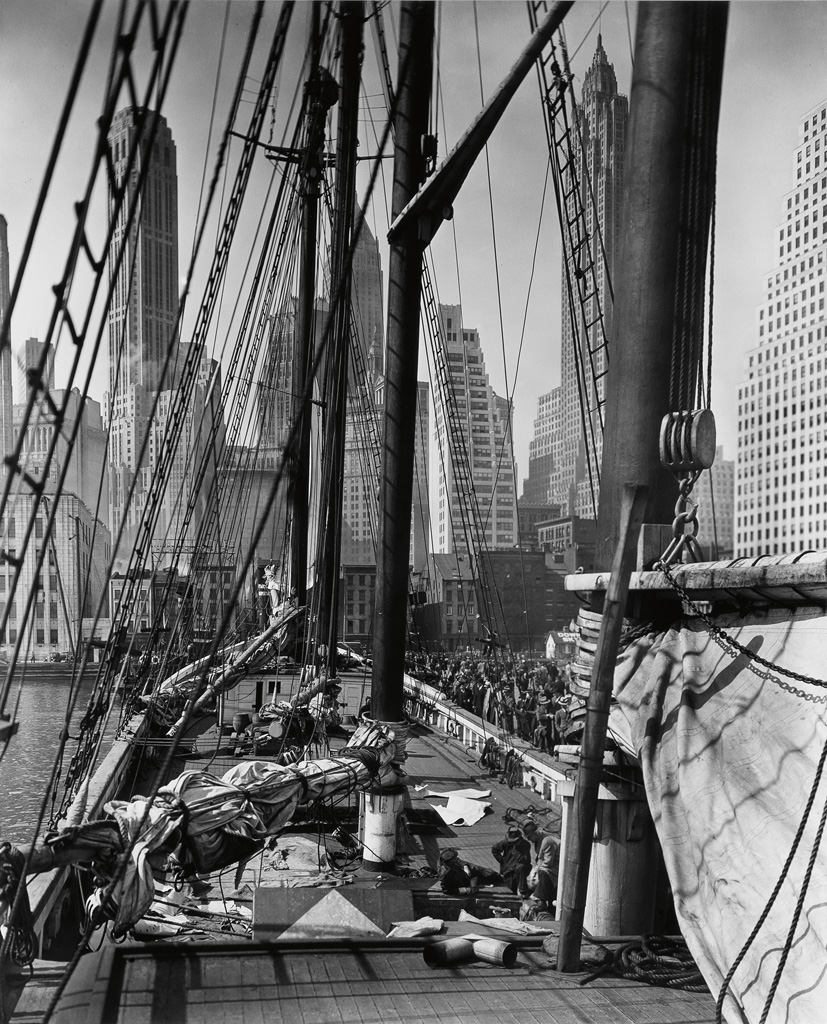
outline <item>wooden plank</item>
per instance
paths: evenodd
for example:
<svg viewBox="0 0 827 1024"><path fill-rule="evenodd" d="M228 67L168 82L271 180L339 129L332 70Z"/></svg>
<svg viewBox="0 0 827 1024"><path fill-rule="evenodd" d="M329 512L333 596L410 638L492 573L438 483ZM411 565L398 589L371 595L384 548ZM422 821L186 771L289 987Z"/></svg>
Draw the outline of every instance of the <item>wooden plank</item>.
<svg viewBox="0 0 827 1024"><path fill-rule="evenodd" d="M613 564L611 583L606 599L595 660L574 798L574 812L572 816L572 836L564 851L563 880L560 921L560 946L558 952L558 971L570 972L579 970L581 946L592 844L595 825L612 688L630 576L636 555L639 532L648 499L648 487L626 486L623 493L619 538Z"/></svg>

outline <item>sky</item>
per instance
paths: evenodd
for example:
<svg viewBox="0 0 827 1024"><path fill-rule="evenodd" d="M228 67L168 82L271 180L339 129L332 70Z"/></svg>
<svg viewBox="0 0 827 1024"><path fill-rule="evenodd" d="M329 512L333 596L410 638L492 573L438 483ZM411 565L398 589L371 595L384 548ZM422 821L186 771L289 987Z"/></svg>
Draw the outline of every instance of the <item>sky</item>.
<svg viewBox="0 0 827 1024"><path fill-rule="evenodd" d="M773 268L773 234L793 179L793 153L802 116L827 95L827 2L737 0L730 7L718 156L718 207L714 312L713 405L726 458L735 457L737 386L744 376L745 354L757 343L756 308L762 297L762 281ZM515 447L520 481L525 475L538 397L560 383L560 242L551 190L541 203L548 157L535 76L530 74L490 141L487 161L479 160L457 200L453 222L444 224L432 247L438 296L443 303L462 302L465 325L478 328L492 385L499 394L513 394ZM16 272L90 3L86 0L4 0L0 7L0 212L8 220L11 275ZM44 337L52 307L52 285L60 278L73 226L72 204L82 196L92 163L91 151L118 6L107 0L67 137L68 145L55 174L11 328L14 348L29 336ZM453 0L438 7L441 91L435 114L440 158L447 153L506 72L528 39L527 14L522 0ZM253 5L247 0L225 7L223 0L193 0L166 111L178 152L180 258L182 276L191 243L204 166L223 26L227 16L226 68L241 52ZM615 66L620 92L629 93L636 7L621 0L579 0L566 20L566 34L578 95L600 31L608 58ZM278 85L280 103L290 105L301 48L301 33L289 47ZM377 108L379 90L372 34L367 30L364 91L371 109ZM368 223L381 243L386 268L385 178L381 178ZM92 243L103 222L105 193L99 188L93 204ZM218 124L222 124L231 78L228 69L220 74ZM107 375L103 365L93 376L91 395L102 401ZM260 169L250 185L255 201L263 201L267 175ZM364 114L361 152L373 152L373 126ZM392 50L396 34L393 3L385 12L386 30ZM60 346L56 374L58 388L68 363L65 345ZM294 18L299 29L307 19L308 5L299 3ZM280 5L270 1L264 17L272 26ZM255 213L239 237L255 228ZM360 191L365 188L365 169L360 172Z"/></svg>

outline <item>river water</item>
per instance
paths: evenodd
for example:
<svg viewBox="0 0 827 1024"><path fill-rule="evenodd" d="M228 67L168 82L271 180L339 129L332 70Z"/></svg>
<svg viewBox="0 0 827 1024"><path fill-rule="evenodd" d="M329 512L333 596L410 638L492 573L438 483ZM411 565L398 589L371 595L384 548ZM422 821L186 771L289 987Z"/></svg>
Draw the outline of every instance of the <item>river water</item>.
<svg viewBox="0 0 827 1024"><path fill-rule="evenodd" d="M38 813L45 796L52 768L59 746L59 735L64 726L67 702L70 692L69 667L64 676L40 676L33 674L30 666L20 688L16 679L13 683L7 708L19 723L19 730L5 748L0 744L0 841L6 840L15 843L27 843L33 840ZM82 681L70 729L70 736L77 736L77 723L84 713L94 682L93 678ZM71 740L67 743L64 759L64 771L76 746ZM49 803L46 810L42 832L47 828L51 808ZM110 733L115 729L117 721L110 723ZM19 691L20 698L16 713L14 709ZM62 794L62 781L58 793L58 802ZM117 719L117 708L113 717Z"/></svg>

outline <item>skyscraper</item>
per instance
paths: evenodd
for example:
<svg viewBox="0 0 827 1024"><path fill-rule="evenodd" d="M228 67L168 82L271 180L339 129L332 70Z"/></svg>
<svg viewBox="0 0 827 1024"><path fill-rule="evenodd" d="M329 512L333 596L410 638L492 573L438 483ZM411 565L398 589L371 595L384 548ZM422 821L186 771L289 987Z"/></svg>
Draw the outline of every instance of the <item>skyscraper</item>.
<svg viewBox="0 0 827 1024"><path fill-rule="evenodd" d="M735 462L724 458L723 446L718 446L713 467L702 473L693 490L692 498L699 504L697 516L699 526L697 539L706 560L721 560L733 557L734 533Z"/></svg>
<svg viewBox="0 0 827 1024"><path fill-rule="evenodd" d="M778 261L765 280L766 293L757 311L757 346L746 354L746 380L738 387L738 447L736 477L735 556L776 554L827 545L827 451L825 433L827 414L827 318L825 303L827 265L827 100L805 113L799 125L799 140L794 153L792 189L782 197L782 220L774 232Z"/></svg>
<svg viewBox="0 0 827 1024"><path fill-rule="evenodd" d="M603 441L596 408L604 401L607 355L603 339L611 336L612 310L610 283L618 234L628 108L628 98L618 93L615 73L598 35L597 48L584 80L581 100L574 121L573 144L577 159L563 173L563 192L569 196L569 217L575 216L573 189L577 190L584 215L579 222L589 244L589 257L566 236L562 285L563 303L560 388L540 397L525 494L530 502L547 502L561 506L566 512L584 517L593 517L592 478L597 492L595 468L599 467ZM578 288L573 286L574 318L569 305L569 272L576 281L586 261L594 264L594 283L583 290L586 298L582 316L578 308ZM589 390L588 413L581 412L581 388ZM584 418L592 418L591 428L584 428Z"/></svg>
<svg viewBox="0 0 827 1024"><path fill-rule="evenodd" d="M158 389L178 306L178 213L176 147L164 117L143 108L127 108L115 114L108 137L116 179L120 185L129 171L129 197L122 207L110 248L110 275L118 275L109 317L110 392L115 397L114 414L119 413L118 400L125 402L129 387L140 386L152 393ZM140 183L142 190L140 205L131 225L120 265L117 269L113 263L114 255L124 240L128 206ZM115 199L110 189L109 201L112 212Z"/></svg>
<svg viewBox="0 0 827 1024"><path fill-rule="evenodd" d="M165 118L144 108L126 108L115 115L108 137L116 180L122 184L129 174L126 199L119 213L109 253L109 272L115 286L109 316L110 389L106 397L106 413L110 428L110 518L113 540L125 518L121 552L132 549L152 487L155 467L160 456L170 411L174 406L185 359L194 357L187 347L177 345L178 269L178 214L176 148ZM175 456L171 477L177 483L168 486L161 500L161 510L151 543L156 556L162 552L182 520L187 503L191 498L192 432L198 429L203 411L196 398L188 404L184 435ZM128 212L140 187L140 200L127 234ZM153 423L149 420L156 395L160 396ZM114 214L115 194L109 189L110 214ZM202 357L196 361L200 369L210 363ZM190 528L197 530L197 517Z"/></svg>
<svg viewBox="0 0 827 1024"><path fill-rule="evenodd" d="M489 383L478 331L464 326L460 305L440 305L441 327L446 344L452 389L455 395L459 424L453 430L441 397L436 403L435 430L439 456L438 519L438 548L443 553L468 552L469 547L510 548L517 542L516 498L508 401L496 395ZM479 511L479 523L473 523L460 461L465 455ZM464 439L464 453L460 443Z"/></svg>
<svg viewBox="0 0 827 1024"><path fill-rule="evenodd" d="M366 222L363 222L357 245L354 251L351 270L352 276L351 301L358 335L366 358L367 369L373 382L384 371L383 347L384 343L383 292L383 279L378 242L370 231Z"/></svg>

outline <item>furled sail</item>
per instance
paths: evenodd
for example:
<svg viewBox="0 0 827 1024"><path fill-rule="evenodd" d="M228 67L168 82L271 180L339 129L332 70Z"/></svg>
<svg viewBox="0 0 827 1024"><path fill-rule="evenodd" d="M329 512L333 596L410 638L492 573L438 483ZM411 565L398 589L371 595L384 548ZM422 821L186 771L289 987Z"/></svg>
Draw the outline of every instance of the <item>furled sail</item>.
<svg viewBox="0 0 827 1024"><path fill-rule="evenodd" d="M393 733L374 724L362 723L339 756L301 762L288 766L262 761L243 761L219 778L202 771L185 771L151 797L137 796L128 801L114 800L105 805L106 818L66 829L34 849L27 869L42 872L60 863L91 862L100 884L101 909L114 920L114 934L123 936L148 910L154 895L153 870L169 870L187 877L218 870L254 852L267 837L278 833L300 809L359 787L397 785L400 776L393 762L396 750ZM7 845L0 853L0 876L7 880L0 888L0 915L9 909L18 885L12 877L15 865L22 866L22 857Z"/></svg>

